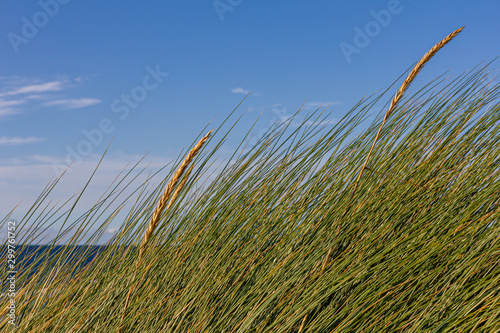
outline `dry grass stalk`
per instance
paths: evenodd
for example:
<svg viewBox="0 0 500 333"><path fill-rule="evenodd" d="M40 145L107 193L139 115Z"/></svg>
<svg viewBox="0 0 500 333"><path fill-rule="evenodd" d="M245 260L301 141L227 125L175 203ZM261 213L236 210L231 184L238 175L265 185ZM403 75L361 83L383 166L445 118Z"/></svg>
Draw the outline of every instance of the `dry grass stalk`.
<svg viewBox="0 0 500 333"><path fill-rule="evenodd" d="M194 166L191 166L182 182L181 182L172 196L171 195L174 189L188 166L196 156L213 131L209 131L192 149L176 171L167 185L160 199L151 219L140 246L139 254L139 258L137 262L136 268L140 267L141 260L145 252L147 244L158 224L165 207L168 209L174 202L188 178ZM125 317L126 311L128 307L131 295L135 287L134 283L129 290L124 307L121 319L122 322ZM136 270L131 281L135 280L137 269ZM121 325L117 332L121 333Z"/></svg>
<svg viewBox="0 0 500 333"><path fill-rule="evenodd" d="M167 211L173 205L181 191L187 182L191 173L194 168L194 165L190 165L192 166L189 168L180 184L178 185L167 206L166 209Z"/></svg>
<svg viewBox="0 0 500 333"><path fill-rule="evenodd" d="M185 171L189 164L195 157L204 144L210 136L212 131L210 131L196 144L186 157L177 170L174 174L172 178L165 189L163 194L153 214L152 218L144 235L143 239L141 243L140 253L142 256L144 249L145 251L145 246L151 237L169 200L172 192Z"/></svg>
<svg viewBox="0 0 500 333"><path fill-rule="evenodd" d="M177 188L176 189L176 190L172 196L167 207L167 210L172 206L179 194L182 189L185 185L194 167L194 165L192 165L188 170L184 178Z"/></svg>
<svg viewBox="0 0 500 333"><path fill-rule="evenodd" d="M464 27L461 27L450 34L439 42L426 53L413 68L400 87L394 96L392 100L389 108L386 112L382 123L372 144L368 154L364 163L356 180L355 185L350 197L350 201L351 203L360 181L363 174L366 169L376 172L377 171L367 168L367 164L375 145L379 138L382 130L387 120L396 108L403 95L423 67L438 51L459 34ZM321 275L324 271L330 258L333 248L331 248L326 256L321 269ZM345 216L352 204L348 204L342 215L342 219ZM302 323L303 326L308 315L306 315ZM301 326L300 331L304 328ZM337 228L337 234L339 231Z"/></svg>
<svg viewBox="0 0 500 333"><path fill-rule="evenodd" d="M385 114L384 119L379 129L374 141L363 165L358 176L353 190L351 194L350 199L352 199L357 188L360 180L366 168L366 166L373 150L381 134L382 129L385 124L387 120L396 108L398 103L412 82L427 62L443 47L455 37L459 34L464 27L461 27L450 34L438 43L426 53L414 67L402 84L399 89L394 96L392 100L389 108Z"/></svg>
<svg viewBox="0 0 500 333"><path fill-rule="evenodd" d="M401 180L402 181L406 183L426 190L436 191L436 190L428 188L429 187L419 185L413 182ZM365 170L367 170L381 175L388 178L395 178L391 176L383 173L381 172L379 172L368 167L365 167Z"/></svg>
<svg viewBox="0 0 500 333"><path fill-rule="evenodd" d="M308 315L306 314L303 319L300 327L298 332L301 333L302 333L303 330L305 326L305 323L307 319Z"/></svg>
<svg viewBox="0 0 500 333"><path fill-rule="evenodd" d="M325 270L326 266L327 265L330 258L331 254L333 250L333 248L330 248L328 254L327 252L327 256L326 256L324 261L322 265L321 272L321 273Z"/></svg>

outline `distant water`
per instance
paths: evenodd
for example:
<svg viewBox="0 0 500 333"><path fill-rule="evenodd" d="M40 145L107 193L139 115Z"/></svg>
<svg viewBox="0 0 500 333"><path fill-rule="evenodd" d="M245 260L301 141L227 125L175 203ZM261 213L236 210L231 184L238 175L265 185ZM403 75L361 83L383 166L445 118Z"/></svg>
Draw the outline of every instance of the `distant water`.
<svg viewBox="0 0 500 333"><path fill-rule="evenodd" d="M30 267L32 272L28 275L28 279L42 267L39 266L45 264L54 265L56 261L52 260L63 251L67 251L64 256L66 259L63 265L71 263L76 272L78 268L84 267L88 264L105 249L105 246L77 246L69 246L63 245L53 246L49 256L45 254L51 247L47 245L29 245L25 246L16 246L15 251L15 268L17 279L22 274L20 273ZM6 246L0 246L1 269L0 274L2 278L2 293L9 282L5 279L8 277L8 272L13 270L9 266L6 254L8 250ZM81 256L85 251L85 257Z"/></svg>
<svg viewBox="0 0 500 333"><path fill-rule="evenodd" d="M61 263L64 265L72 264L72 274L76 274L79 268L85 267L105 249L105 246L67 246L65 245L53 246L49 256L44 254L52 247L45 245L36 246L32 245L25 246L15 246L15 261L14 270L18 272L14 273L15 279L15 294L19 293L29 281L33 275L43 269L40 265L46 265L50 266L55 264L57 255L64 251L65 262ZM8 266L8 259L6 255L8 250L8 246L0 246L1 269L0 274L2 280L0 292L0 301L3 303L11 298L11 292L9 288L11 282L8 278L14 274L9 272L13 270ZM22 271L25 271L29 266L31 269L29 275L20 279ZM16 322L19 323L24 314L21 314L16 311ZM0 319L2 322L6 319L4 314ZM85 257L81 256L85 251Z"/></svg>

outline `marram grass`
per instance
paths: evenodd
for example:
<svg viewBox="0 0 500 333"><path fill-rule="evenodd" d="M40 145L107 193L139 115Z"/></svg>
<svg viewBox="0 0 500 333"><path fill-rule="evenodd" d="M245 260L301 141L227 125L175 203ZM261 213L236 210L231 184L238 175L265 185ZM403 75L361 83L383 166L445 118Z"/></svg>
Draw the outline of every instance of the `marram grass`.
<svg viewBox="0 0 500 333"><path fill-rule="evenodd" d="M189 169L184 179L177 188L176 186L189 164L196 156L199 151L210 136L212 131L210 131L196 144L186 157L179 167L166 187L160 199L156 208L153 213L153 215L140 245L139 252L139 258L136 265L136 273L140 268L141 260L144 252L147 248L146 246L159 222L164 209L168 209L172 204L187 180L192 169ZM122 322L125 317L131 295L134 289L134 285L132 285L126 299L122 316ZM133 280L136 278L134 273ZM117 332L121 332L119 328ZM174 188L176 188L175 193Z"/></svg>
<svg viewBox="0 0 500 333"><path fill-rule="evenodd" d="M367 127L365 123L379 102L387 101L385 93L361 101L333 126L324 127L322 111L308 115L298 127L296 119L273 127L253 146L242 149L207 182L217 153L230 131L220 128L205 139L189 162L173 165L161 183L149 190L151 176L128 198L119 194L133 183L132 173L123 176L100 201L79 218L71 214L80 196L68 199L69 209L45 202L60 178L50 183L20 222L26 231L18 242L30 243L57 218L66 221L51 245L58 245L66 235L72 235L69 244L95 244L128 201L132 203L118 233L89 265L78 266L89 253L91 247L81 247L76 255L67 250L36 257L40 265L18 274L19 289L16 298L19 332L294 332L500 332L500 184L500 85L488 77L488 64L452 79L437 78L410 94L403 89L389 116L385 107ZM2 307L0 331L12 331ZM97 222L97 231L88 236L90 230ZM10 213L1 223L5 227ZM125 309L131 287L133 292ZM143 242L148 250L140 251Z"/></svg>

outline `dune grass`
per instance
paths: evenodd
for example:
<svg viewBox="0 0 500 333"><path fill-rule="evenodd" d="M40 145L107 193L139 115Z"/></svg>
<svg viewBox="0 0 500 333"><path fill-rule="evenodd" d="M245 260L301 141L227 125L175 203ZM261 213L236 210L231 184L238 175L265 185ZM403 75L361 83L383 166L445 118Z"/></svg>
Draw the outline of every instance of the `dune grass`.
<svg viewBox="0 0 500 333"><path fill-rule="evenodd" d="M122 196L124 189L135 185L132 171L119 178L102 198L81 217L71 215L81 195L58 207L45 202L60 178L49 184L20 223L27 230L20 242L29 243L57 218L64 221L59 235L49 243L55 246L68 234L72 235L68 244L95 244L128 200L133 202L118 232L90 265L77 267L89 254L89 247L80 247L76 254L68 248L54 254L52 247L36 259L41 263L35 271L29 268L18 276L20 287L17 296L18 332L275 332L500 332L500 183L500 85L488 78L490 63L451 79L437 78L410 94L399 98L390 109L375 110L390 91L362 100L334 125L324 127L325 112L318 109L299 123L294 118L273 127L253 146L248 148L246 137L231 159L208 180L218 151L235 125L226 130L222 126L193 146L196 153L185 159L181 156L160 183L148 191L153 174L128 197ZM3 308L0 330L10 331ZM102 220L93 235L87 235L96 223ZM1 222L4 228L9 215ZM364 125L375 114L370 125Z"/></svg>

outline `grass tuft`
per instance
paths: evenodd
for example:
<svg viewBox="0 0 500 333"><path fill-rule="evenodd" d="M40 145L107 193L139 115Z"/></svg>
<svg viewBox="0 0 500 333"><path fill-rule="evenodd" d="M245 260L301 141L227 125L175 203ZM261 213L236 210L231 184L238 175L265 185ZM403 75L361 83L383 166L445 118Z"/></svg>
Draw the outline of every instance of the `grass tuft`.
<svg viewBox="0 0 500 333"><path fill-rule="evenodd" d="M385 92L362 100L334 125L324 126L327 115L319 108L300 122L292 118L269 129L253 147L243 140L231 158L217 166L215 160L228 135L237 127L237 119L225 129L235 111L217 129L203 137L185 157L138 182L138 177L144 173L137 165L116 180L100 200L81 216L73 216L83 192L72 196L63 204L53 206L46 200L62 176L49 184L18 224L20 249L28 252L18 263L16 305L18 332L246 332L499 332L500 324L500 85L488 76L492 64L481 65L452 79L439 77L411 91L409 85L425 63L459 32L460 28L429 51L412 70L394 97ZM21 244L37 243L44 231L57 221L64 221L58 234L41 253ZM107 227L119 217L120 229L104 247L96 247ZM0 331L8 333L7 307L0 308ZM369 122L369 116L383 101L388 104ZM4 229L14 209L0 222ZM0 251L0 260L6 260L7 251ZM97 252L90 264L86 260Z"/></svg>
<svg viewBox="0 0 500 333"><path fill-rule="evenodd" d="M144 252L146 250L146 246L158 224L160 220L161 215L166 206L167 210L172 205L182 188L185 184L193 167L188 170L186 176L177 188L176 187L183 174L190 163L191 163L210 136L212 132L211 130L193 147L179 167L166 187L161 198L160 199L145 233L140 246L139 255L139 259L137 262L136 269L139 269ZM134 285L132 285L126 299L122 316L121 321L124 319L129 302L134 289ZM175 188L176 189L174 193L172 197L170 197ZM132 280L135 280L135 273L134 276ZM117 332L121 332L119 328Z"/></svg>

